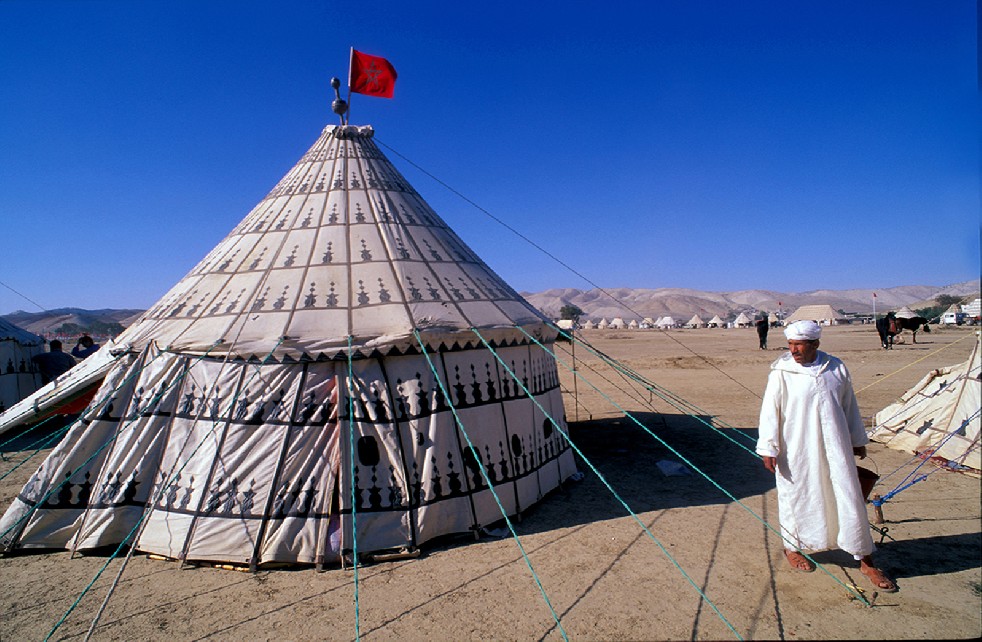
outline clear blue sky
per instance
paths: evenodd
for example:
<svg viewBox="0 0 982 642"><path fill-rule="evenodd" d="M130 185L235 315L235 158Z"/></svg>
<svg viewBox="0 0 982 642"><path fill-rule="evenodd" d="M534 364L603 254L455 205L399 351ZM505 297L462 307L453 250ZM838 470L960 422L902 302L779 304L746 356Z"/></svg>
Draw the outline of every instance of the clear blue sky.
<svg viewBox="0 0 982 642"><path fill-rule="evenodd" d="M0 0L0 281L44 307L148 308L187 272L269 191L335 117L330 111L330 76L346 78L349 47L388 58L400 73L393 100L354 95L350 122L374 125L378 141L420 166L603 287L684 287L715 291L758 288L792 292L961 282L979 277L980 192L977 12L974 0L856 1L436 2ZM382 148L421 194L495 270L519 290L592 286L497 224L394 153ZM0 286L0 313L39 308Z"/></svg>

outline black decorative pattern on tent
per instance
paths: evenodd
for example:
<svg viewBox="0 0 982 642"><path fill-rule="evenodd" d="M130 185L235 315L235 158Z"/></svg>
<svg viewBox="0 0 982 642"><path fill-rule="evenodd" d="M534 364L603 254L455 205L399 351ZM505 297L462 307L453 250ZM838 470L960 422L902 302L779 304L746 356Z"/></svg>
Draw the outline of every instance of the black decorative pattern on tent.
<svg viewBox="0 0 982 642"><path fill-rule="evenodd" d="M407 487L399 481L394 462L380 458L375 437L362 437L358 444L354 485L357 512L401 511L480 493L489 487L480 471L480 461L494 486L516 482L559 458L570 446L546 418L535 434L513 434L510 441L499 440L457 450L423 449L420 461L408 461ZM97 422L125 425L153 417L256 430L290 430L327 426L335 414L347 422L349 406L345 401L337 409L329 397L320 399L310 390L299 389L298 398L289 396L286 387L268 389L265 376L226 391L217 386L210 390L188 379L177 394L170 391L191 363L210 360L182 357L183 366L148 389L138 381L131 392L118 393L129 400L121 402L112 394L90 409L83 421L88 427ZM27 506L36 506L43 491L63 481L57 491L41 501L44 510L108 509L129 506L146 508L156 496L155 508L168 513L236 519L263 519L262 506L256 506L256 479L218 476L203 490L204 478L179 471L169 483L160 470L154 473L158 478L151 484L138 469L125 474L117 470L98 472L90 468L58 480L33 477L18 496ZM368 385L370 397L356 396L351 403L356 423L381 427L410 440L423 437L409 429L410 422L429 419L435 415L449 415L451 404L458 412L481 407L543 397L560 389L555 363L532 358L512 359L508 366L521 381L521 385L508 377L497 380L495 357L482 348L483 359L452 368L449 375L449 402L439 386L426 384L421 372L411 381L396 380L391 388L396 394L390 403L375 384ZM271 519L329 516L310 509L320 490L313 479L300 478L281 480L273 492ZM240 362L239 367L279 368L283 366L250 366ZM428 475L423 472L423 461L430 463Z"/></svg>
<svg viewBox="0 0 982 642"><path fill-rule="evenodd" d="M147 338L154 337L160 345L168 345L182 338L205 344L220 338L233 339L239 325L272 324L266 336L288 336L311 331L307 316L294 332L293 319L298 314L375 308L394 325L385 333L395 336L409 333L431 315L430 307L414 312L413 303L449 306L451 326L465 333L469 327L481 327L489 310L497 310L489 325L532 324L544 321L536 310L525 302L451 230L381 153L369 128L328 128L291 171L273 189L189 274L144 314L126 338L139 348ZM337 354L316 355L312 359L338 359ZM329 337L337 344L347 333ZM337 318L327 326L338 327Z"/></svg>
<svg viewBox="0 0 982 642"><path fill-rule="evenodd" d="M482 452L478 449L466 448L463 462L459 461L453 450L440 456L430 453L429 458L433 471L428 480L423 478L417 463L413 461L409 490L399 485L394 466L381 467L376 463L367 463L363 458L359 458L354 481L356 512L406 511L411 508L426 506L450 499L467 497L487 490L488 486L481 471L482 464L492 485L496 487L519 481L548 464L555 461L571 447L558 433L547 438L543 429L543 438L533 445L532 440L514 435L511 445L499 442L495 445L485 445ZM350 508L342 508L342 514L351 514Z"/></svg>

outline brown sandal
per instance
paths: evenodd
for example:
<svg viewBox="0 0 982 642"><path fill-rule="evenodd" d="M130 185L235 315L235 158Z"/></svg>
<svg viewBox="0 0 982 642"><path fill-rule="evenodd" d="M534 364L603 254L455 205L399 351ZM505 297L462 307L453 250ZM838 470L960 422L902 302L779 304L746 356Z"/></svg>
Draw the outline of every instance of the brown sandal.
<svg viewBox="0 0 982 642"><path fill-rule="evenodd" d="M814 564L803 555L796 551L792 551L785 549L784 554L791 566L798 571L808 573L813 572L816 568Z"/></svg>
<svg viewBox="0 0 982 642"><path fill-rule="evenodd" d="M866 565L861 565L860 570L878 590L887 593L892 593L897 592L898 588L896 584L890 579L878 568Z"/></svg>

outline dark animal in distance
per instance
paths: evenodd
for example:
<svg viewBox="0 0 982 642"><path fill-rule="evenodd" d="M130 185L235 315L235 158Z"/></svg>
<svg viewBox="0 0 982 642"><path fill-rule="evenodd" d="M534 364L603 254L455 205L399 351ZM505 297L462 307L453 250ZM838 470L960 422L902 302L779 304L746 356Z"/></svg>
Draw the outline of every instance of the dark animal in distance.
<svg viewBox="0 0 982 642"><path fill-rule="evenodd" d="M886 349L892 349L894 342L894 337L899 334L904 330L910 330L912 333L912 342L916 344L916 334L922 327L925 332L930 332L927 319L919 316L907 318L905 317L896 317L894 312L890 312L883 318L876 320L875 325L881 341L881 346Z"/></svg>

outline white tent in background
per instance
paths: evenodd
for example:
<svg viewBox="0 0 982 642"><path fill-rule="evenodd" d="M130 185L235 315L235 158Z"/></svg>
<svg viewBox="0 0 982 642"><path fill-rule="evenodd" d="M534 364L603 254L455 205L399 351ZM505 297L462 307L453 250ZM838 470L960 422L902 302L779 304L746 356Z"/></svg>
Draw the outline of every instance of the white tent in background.
<svg viewBox="0 0 982 642"><path fill-rule="evenodd" d="M899 318L913 318L919 315L914 312L907 306L904 306L895 312L895 316Z"/></svg>
<svg viewBox="0 0 982 642"><path fill-rule="evenodd" d="M753 321L745 312L741 312L733 322L733 326L739 328L749 327L753 325Z"/></svg>
<svg viewBox="0 0 982 642"><path fill-rule="evenodd" d="M774 326L780 323L780 320L778 316L775 312L771 312L768 316L768 325Z"/></svg>
<svg viewBox="0 0 982 642"><path fill-rule="evenodd" d="M650 317L646 317L642 320L640 328L645 329L650 329L656 327L655 324L656 322Z"/></svg>
<svg viewBox="0 0 982 642"><path fill-rule="evenodd" d="M725 323L718 315L714 315L712 319L707 323L708 327L713 327L718 328L725 327Z"/></svg>
<svg viewBox="0 0 982 642"><path fill-rule="evenodd" d="M698 314L694 314L693 316L685 325L690 328L701 328L706 326L705 322L700 318Z"/></svg>
<svg viewBox="0 0 982 642"><path fill-rule="evenodd" d="M614 329L622 329L626 327L625 321L621 317L616 317L609 323L609 328Z"/></svg>
<svg viewBox="0 0 982 642"><path fill-rule="evenodd" d="M591 320L587 320L582 323L582 329L588 329L592 330L592 329L596 328L596 323Z"/></svg>
<svg viewBox="0 0 982 642"><path fill-rule="evenodd" d="M93 398L107 373L122 355L114 355L115 343L109 338L98 351L29 396L7 409L0 417L0 435L20 425L40 422L55 414L77 414L84 410Z"/></svg>
<svg viewBox="0 0 982 642"><path fill-rule="evenodd" d="M41 377L31 357L45 351L43 338L25 330L5 320L0 317L0 413L34 392L41 385Z"/></svg>
<svg viewBox="0 0 982 642"><path fill-rule="evenodd" d="M602 318L600 322L597 324L597 328L601 329L605 329L609 327L610 323L608 322L606 318Z"/></svg>
<svg viewBox="0 0 982 642"><path fill-rule="evenodd" d="M502 517L497 501L509 515L527 509L576 470L566 439L563 405L555 361L547 351L556 336L549 323L471 251L382 155L370 127L329 126L288 174L194 269L117 339L117 357L89 408L22 490L0 521L1 549L49 548L86 549L118 544L132 532L134 549L177 559L259 565L278 562L320 564L339 559L356 544L359 552L412 549L443 534L474 532Z"/></svg>
<svg viewBox="0 0 982 642"><path fill-rule="evenodd" d="M846 322L845 317L836 311L829 304L819 304L815 305L805 305L800 307L793 313L784 320L785 325L801 320L811 320L822 325L832 325Z"/></svg>
<svg viewBox="0 0 982 642"><path fill-rule="evenodd" d="M637 329L639 328L639 324L637 320L636 319L632 319L628 324L627 328L632 329Z"/></svg>
<svg viewBox="0 0 982 642"><path fill-rule="evenodd" d="M673 328L675 325L675 320L670 316L665 316L658 320L657 327L664 329Z"/></svg>
<svg viewBox="0 0 982 642"><path fill-rule="evenodd" d="M960 324L964 319L966 315L964 313L961 305L956 303L949 306L949 307L945 312L940 315L940 323L947 325Z"/></svg>
<svg viewBox="0 0 982 642"><path fill-rule="evenodd" d="M982 405L982 381L980 377L980 342L977 337L970 359L958 365L932 370L898 400L875 415L871 439L896 449L941 458L972 469L978 474L982 466L980 455L980 409Z"/></svg>

